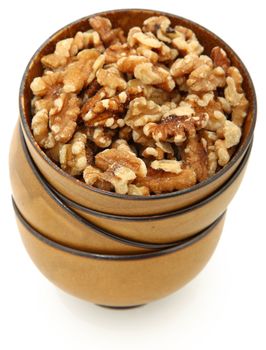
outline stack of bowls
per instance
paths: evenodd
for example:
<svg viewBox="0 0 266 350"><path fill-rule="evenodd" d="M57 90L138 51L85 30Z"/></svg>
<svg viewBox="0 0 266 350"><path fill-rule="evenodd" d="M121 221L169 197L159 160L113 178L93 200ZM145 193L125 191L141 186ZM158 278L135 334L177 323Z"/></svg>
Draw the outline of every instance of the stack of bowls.
<svg viewBox="0 0 266 350"><path fill-rule="evenodd" d="M249 112L244 124L241 142L229 163L214 176L186 190L146 197L121 195L101 190L87 185L67 174L48 158L35 141L30 128L31 114L31 97L30 84L33 78L41 74L40 58L52 50L58 40L74 35L77 31L88 29L88 17L67 26L48 39L35 54L31 60L23 77L20 94L20 120L15 129L10 152L10 172L13 195L13 202L19 229L25 246L33 261L44 275L55 284L69 293L100 305L123 308L141 305L168 295L184 285L200 272L211 256L217 244L222 231L226 209L236 192L243 178L251 148L256 116L256 100L253 85L248 73L241 61L228 45L215 35L204 28L188 20L169 14L147 10L120 10L99 14L109 18L115 26L120 26L126 31L133 26L140 25L146 18L156 15L167 15L174 25L178 24L191 28L205 46L207 54L215 46L220 46L226 51L231 61L240 71L244 79L243 87L250 104Z"/></svg>

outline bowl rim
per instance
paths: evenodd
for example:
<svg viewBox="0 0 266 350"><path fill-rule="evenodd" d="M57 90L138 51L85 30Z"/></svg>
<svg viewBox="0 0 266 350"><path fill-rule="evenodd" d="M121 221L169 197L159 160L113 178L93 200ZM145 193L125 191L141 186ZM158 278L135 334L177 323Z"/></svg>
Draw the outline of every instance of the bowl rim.
<svg viewBox="0 0 266 350"><path fill-rule="evenodd" d="M29 165L41 184L50 196L54 200L71 214L73 213L76 219L84 221L84 220L91 225L95 225L88 220L84 218L79 214L74 211L71 207L73 207L87 213L103 218L107 218L116 221L134 221L138 222L141 221L160 220L181 215L199 208L214 200L230 187L240 174L247 163L250 156L253 144L253 139L244 156L236 170L228 180L216 191L202 200L184 208L174 211L161 214L140 216L127 216L111 214L97 211L81 205L74 201L69 199L60 193L47 181L36 167L27 148L21 129L20 130L20 138L21 144ZM156 244L161 247L165 244Z"/></svg>
<svg viewBox="0 0 266 350"><path fill-rule="evenodd" d="M51 35L35 52L28 63L24 72L21 83L19 93L19 103L20 119L28 139L32 146L41 158L57 172L75 185L79 186L85 190L89 190L101 195L118 198L123 200L142 201L158 200L167 198L176 197L196 191L201 188L210 184L227 172L237 161L239 159L250 143L252 138L255 127L257 115L257 103L256 94L253 82L247 69L242 61L232 48L222 39L211 31L199 24L186 18L162 11L149 9L129 8L131 9L120 9L98 12L81 18L66 25ZM50 41L61 32L72 26L88 19L94 16L104 16L110 13L123 13L126 11L140 11L153 14L151 15L162 15L174 17L180 20L184 20L193 25L197 26L223 44L226 48L226 50L231 52L239 62L243 71L244 71L252 91L253 100L252 119L249 132L245 141L237 150L228 163L220 170L215 174L197 184L185 189L157 195L145 196L136 196L124 195L108 191L105 191L89 185L75 178L64 171L54 162L48 157L35 140L24 114L24 95L23 93L28 71L33 63L36 56Z"/></svg>
<svg viewBox="0 0 266 350"><path fill-rule="evenodd" d="M145 253L128 255L130 254L121 255L107 254L94 253L73 248L63 245L46 237L30 225L20 212L16 205L14 201L12 202L16 217L26 230L30 233L36 238L42 242L58 250L78 256L82 257L102 260L117 261L140 260L151 258L157 258L166 255L171 254L191 246L199 241L212 232L212 231L220 222L226 215L226 211L217 219L213 223L203 230L196 235L180 242L180 243L170 247L155 251Z"/></svg>

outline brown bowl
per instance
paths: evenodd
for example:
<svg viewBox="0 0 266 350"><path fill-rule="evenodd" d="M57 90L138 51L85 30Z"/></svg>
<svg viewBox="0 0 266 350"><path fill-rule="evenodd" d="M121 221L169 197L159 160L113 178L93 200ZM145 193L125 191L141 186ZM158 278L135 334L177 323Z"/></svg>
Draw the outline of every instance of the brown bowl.
<svg viewBox="0 0 266 350"><path fill-rule="evenodd" d="M232 49L222 40L214 34L203 27L191 21L174 15L152 10L133 10L126 9L120 10L103 12L99 14L111 20L114 26L120 26L127 32L130 27L140 25L146 18L156 15L167 15L174 25L182 25L192 29L196 34L205 47L205 51L208 55L212 48L218 45L226 51L231 61L240 71L244 79L243 87L250 103L250 107L243 130L243 134L240 145L229 163L215 175L204 181L188 189L170 193L146 197L122 195L104 191L87 185L67 174L48 158L35 141L30 128L31 114L31 104L32 94L30 88L30 84L33 78L41 74L42 70L40 58L54 50L57 41L72 36L79 30L83 31L89 29L88 19L94 15L88 16L66 26L52 36L39 48L30 61L23 76L20 91L20 117L27 145L33 159L42 174L55 189L66 197L88 208L106 213L131 216L152 215L164 213L186 207L205 198L215 191L230 178L240 163L251 141L254 129L256 116L256 100L254 88L250 77L243 63Z"/></svg>
<svg viewBox="0 0 266 350"><path fill-rule="evenodd" d="M247 166L252 146L251 144L234 174L213 194L197 203L180 210L159 215L135 217L107 214L89 209L78 204L68 199L57 192L55 193L67 206L85 219L103 229L107 230L117 236L125 238L131 241L139 241L151 244L163 244L172 243L189 237L201 231L215 221L227 208L237 191L243 179ZM55 190L50 187L51 191Z"/></svg>
<svg viewBox="0 0 266 350"><path fill-rule="evenodd" d="M121 237L118 237L90 223L67 207L59 198L51 192L36 168L29 154L24 141L22 132L19 129L19 125L17 125L13 137L10 150L10 175L14 201L18 209L29 223L43 235L59 243L78 249L87 250L91 252L107 254L135 254L157 249L162 247L161 245L143 244L140 242L133 242Z"/></svg>
<svg viewBox="0 0 266 350"><path fill-rule="evenodd" d="M43 236L25 221L18 211L16 210L17 222L26 250L37 267L50 281L65 291L75 296L101 305L113 307L130 307L147 303L166 296L176 291L195 277L207 263L214 251L222 231L224 220L224 215L202 233L177 246L155 252L138 255L107 255L95 254L70 248L59 244Z"/></svg>

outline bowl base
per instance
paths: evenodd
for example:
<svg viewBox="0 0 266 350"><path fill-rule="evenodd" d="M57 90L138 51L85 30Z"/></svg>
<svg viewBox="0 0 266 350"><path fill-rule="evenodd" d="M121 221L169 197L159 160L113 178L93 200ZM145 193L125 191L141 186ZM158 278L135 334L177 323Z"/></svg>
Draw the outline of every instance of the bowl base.
<svg viewBox="0 0 266 350"><path fill-rule="evenodd" d="M116 310L125 310L132 309L144 306L145 304L136 305L128 306L111 306L107 305L95 304L98 306L105 308Z"/></svg>

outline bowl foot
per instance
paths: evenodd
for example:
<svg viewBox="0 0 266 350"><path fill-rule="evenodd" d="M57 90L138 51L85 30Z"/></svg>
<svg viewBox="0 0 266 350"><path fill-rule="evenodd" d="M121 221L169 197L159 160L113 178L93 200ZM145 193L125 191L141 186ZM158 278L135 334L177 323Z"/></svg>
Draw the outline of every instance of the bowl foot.
<svg viewBox="0 0 266 350"><path fill-rule="evenodd" d="M140 307L146 305L144 304L137 305L127 306L110 306L106 305L96 304L98 306L105 308L116 310L126 310Z"/></svg>

